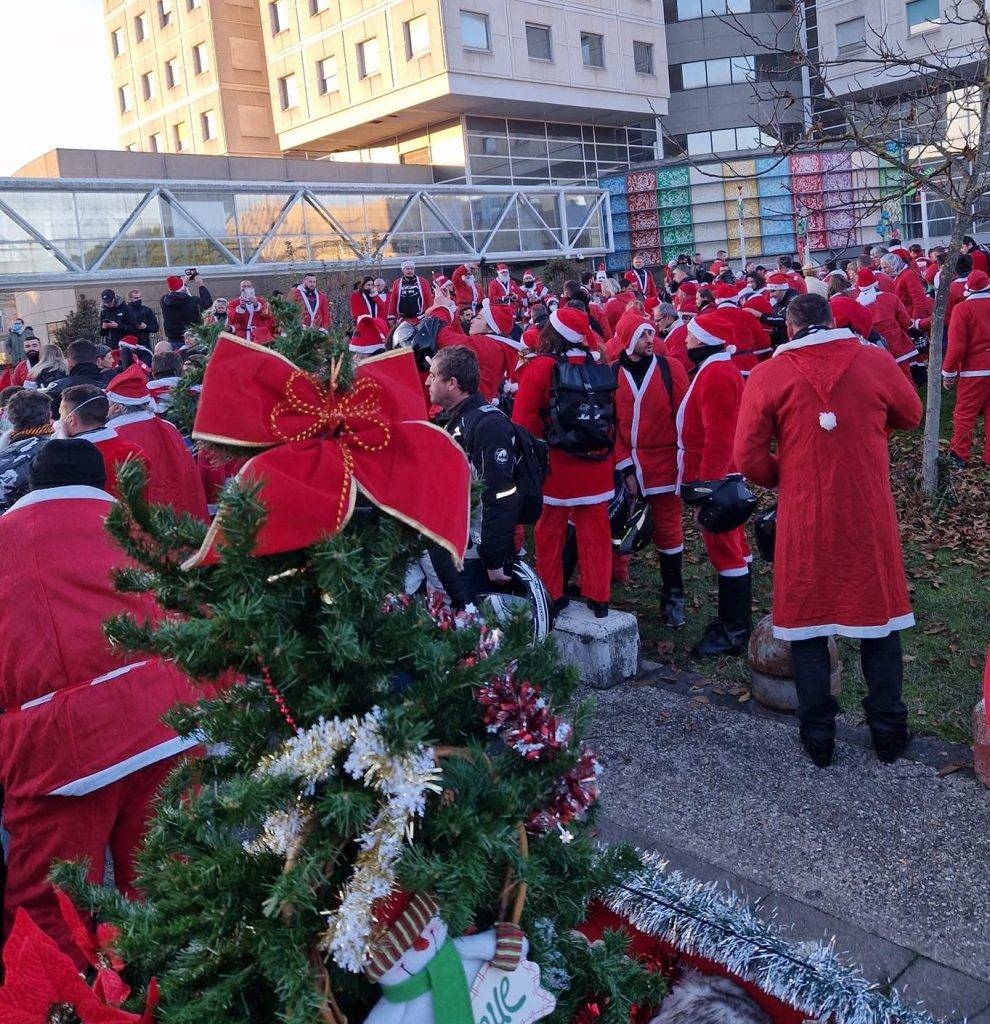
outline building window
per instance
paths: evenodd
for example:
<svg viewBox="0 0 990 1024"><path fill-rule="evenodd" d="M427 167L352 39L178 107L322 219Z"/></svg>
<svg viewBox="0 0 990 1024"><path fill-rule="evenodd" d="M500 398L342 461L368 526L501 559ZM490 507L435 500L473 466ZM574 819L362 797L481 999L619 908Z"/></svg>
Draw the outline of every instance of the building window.
<svg viewBox="0 0 990 1024"><path fill-rule="evenodd" d="M207 48L205 43L199 43L193 46L192 51L194 71L197 75L202 74L208 69L209 65Z"/></svg>
<svg viewBox="0 0 990 1024"><path fill-rule="evenodd" d="M164 63L166 84L169 89L174 89L178 86L180 78L180 71L178 58L170 58Z"/></svg>
<svg viewBox="0 0 990 1024"><path fill-rule="evenodd" d="M118 57L125 52L125 47L124 34L122 29L118 28L111 31L111 49L114 58Z"/></svg>
<svg viewBox="0 0 990 1024"><path fill-rule="evenodd" d="M752 82L756 80L756 56L741 55L734 57L692 62L670 66L671 91L685 91L691 89Z"/></svg>
<svg viewBox="0 0 990 1024"><path fill-rule="evenodd" d="M740 14L749 13L753 10L775 10L779 8L774 0L713 0L665 0L665 21L686 21L708 16L723 16L729 14ZM790 3L786 9L790 10Z"/></svg>
<svg viewBox="0 0 990 1024"><path fill-rule="evenodd" d="M467 49L491 52L488 16L485 14L460 10L460 23L463 47Z"/></svg>
<svg viewBox="0 0 990 1024"><path fill-rule="evenodd" d="M298 91L295 73L284 76L278 79L278 85L281 109L284 111L294 108L298 106Z"/></svg>
<svg viewBox="0 0 990 1024"><path fill-rule="evenodd" d="M839 54L845 54L861 48L865 45L865 17L861 16L849 20L837 23L836 28L836 43Z"/></svg>
<svg viewBox="0 0 990 1024"><path fill-rule="evenodd" d="M756 149L762 147L771 147L776 144L776 140L760 131L758 127L750 125L737 128L732 128L686 134L685 151L690 155L720 154L728 152Z"/></svg>
<svg viewBox="0 0 990 1024"><path fill-rule="evenodd" d="M156 94L155 71L149 71L144 73L141 77L142 95L144 100L151 100Z"/></svg>
<svg viewBox="0 0 990 1024"><path fill-rule="evenodd" d="M310 0L309 5L310 15L313 16L330 9L330 0Z"/></svg>
<svg viewBox="0 0 990 1024"><path fill-rule="evenodd" d="M551 28L547 26L527 23L525 26L528 55L530 59L546 61L552 61L552 39Z"/></svg>
<svg viewBox="0 0 990 1024"><path fill-rule="evenodd" d="M183 121L175 124L173 127L173 139L176 152L186 152L190 147L191 140L188 123Z"/></svg>
<svg viewBox="0 0 990 1024"><path fill-rule="evenodd" d="M217 137L216 126L216 115L212 109L201 114L201 132L203 141L209 141L213 140Z"/></svg>
<svg viewBox="0 0 990 1024"><path fill-rule="evenodd" d="M430 48L429 21L427 15L421 15L405 22L403 26L407 59L423 55L429 52Z"/></svg>
<svg viewBox="0 0 990 1024"><path fill-rule="evenodd" d="M272 35L276 35L289 29L289 21L286 0L273 0L269 4L269 10L271 29Z"/></svg>
<svg viewBox="0 0 990 1024"><path fill-rule="evenodd" d="M580 38L583 64L587 67L600 69L605 67L604 50L604 37L600 34L582 32Z"/></svg>
<svg viewBox="0 0 990 1024"><path fill-rule="evenodd" d="M148 36L147 14L143 12L135 16L134 20L135 38L137 43L143 42Z"/></svg>
<svg viewBox="0 0 990 1024"><path fill-rule="evenodd" d="M634 65L636 73L642 75L654 75L654 48L652 43L640 41L634 41L633 45Z"/></svg>
<svg viewBox="0 0 990 1024"><path fill-rule="evenodd" d="M939 23L940 13L939 0L908 0L906 7L909 34L914 34L925 30Z"/></svg>
<svg viewBox="0 0 990 1024"><path fill-rule="evenodd" d="M160 133L154 133L149 136L149 151L156 153L162 152L161 139Z"/></svg>
<svg viewBox="0 0 990 1024"><path fill-rule="evenodd" d="M191 11L201 6L202 0L187 0L187 10Z"/></svg>
<svg viewBox="0 0 990 1024"><path fill-rule="evenodd" d="M157 5L160 27L165 28L171 23L172 11L172 0L158 0Z"/></svg>
<svg viewBox="0 0 990 1024"><path fill-rule="evenodd" d="M359 78L364 79L371 77L380 73L380 58L377 38L373 37L357 44L357 55Z"/></svg>
<svg viewBox="0 0 990 1024"><path fill-rule="evenodd" d="M132 94L130 85L125 84L118 88L118 92L119 108L121 113L132 111L133 105Z"/></svg>
<svg viewBox="0 0 990 1024"><path fill-rule="evenodd" d="M318 90L321 95L328 95L339 91L338 66L336 57L327 57L317 62L317 74Z"/></svg>

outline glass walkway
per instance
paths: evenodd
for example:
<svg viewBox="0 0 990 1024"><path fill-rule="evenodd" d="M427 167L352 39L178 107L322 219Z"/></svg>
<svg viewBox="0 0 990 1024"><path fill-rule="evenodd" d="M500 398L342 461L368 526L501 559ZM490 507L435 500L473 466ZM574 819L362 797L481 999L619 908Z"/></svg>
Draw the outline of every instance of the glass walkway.
<svg viewBox="0 0 990 1024"><path fill-rule="evenodd" d="M0 289L26 289L145 279L194 266L213 270L281 272L285 270L396 267L408 256L427 264L453 264L465 259L514 260L599 256L611 248L611 219L604 191L591 187L418 186L216 182L150 182L0 178Z"/></svg>

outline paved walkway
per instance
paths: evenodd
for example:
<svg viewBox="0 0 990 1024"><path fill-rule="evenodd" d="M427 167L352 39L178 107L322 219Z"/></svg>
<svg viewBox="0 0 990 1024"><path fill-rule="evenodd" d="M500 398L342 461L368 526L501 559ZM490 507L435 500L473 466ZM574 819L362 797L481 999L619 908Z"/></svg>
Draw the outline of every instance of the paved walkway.
<svg viewBox="0 0 990 1024"><path fill-rule="evenodd" d="M831 938L875 981L894 984L904 998L921 1002L934 1015L948 1021L990 1024L990 795L966 768L945 774L946 767L965 762L965 748L916 740L907 759L888 767L875 760L865 729L842 728L834 765L825 771L814 768L800 750L793 718L751 712L749 706L690 689L691 679L666 677L657 666L653 673L609 691L594 693L599 705L590 736L605 762L602 836L660 850L676 867L705 880L717 879L761 902L764 912L793 927L795 940Z"/></svg>

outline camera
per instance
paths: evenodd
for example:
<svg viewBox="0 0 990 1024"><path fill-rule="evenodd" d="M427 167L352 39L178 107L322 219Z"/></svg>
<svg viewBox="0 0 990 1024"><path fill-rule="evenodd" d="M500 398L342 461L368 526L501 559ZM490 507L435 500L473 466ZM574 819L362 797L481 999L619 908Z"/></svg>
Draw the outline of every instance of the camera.
<svg viewBox="0 0 990 1024"><path fill-rule="evenodd" d="M187 279L193 279L198 276L198 270L195 268L190 268L185 271Z"/></svg>

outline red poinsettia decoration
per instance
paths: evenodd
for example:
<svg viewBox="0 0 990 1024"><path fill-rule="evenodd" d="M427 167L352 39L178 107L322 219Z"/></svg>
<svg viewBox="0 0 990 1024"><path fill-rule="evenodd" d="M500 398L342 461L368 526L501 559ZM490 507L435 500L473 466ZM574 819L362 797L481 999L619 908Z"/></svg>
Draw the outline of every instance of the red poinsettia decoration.
<svg viewBox="0 0 990 1024"><path fill-rule="evenodd" d="M62 917L69 929L74 943L97 972L93 988L94 995L112 1006L121 1006L130 995L131 987L119 976L125 965L123 959L115 952L114 945L118 940L120 932L115 926L105 923L98 924L94 933L90 929L68 895L56 886L54 890Z"/></svg>
<svg viewBox="0 0 990 1024"><path fill-rule="evenodd" d="M151 1024L157 997L157 987L153 980L149 987L145 1011L142 1017L107 1005L100 1000L82 979L71 959L59 950L55 942L38 927L25 911L17 909L14 926L3 949L4 983L0 988L0 1024Z"/></svg>

